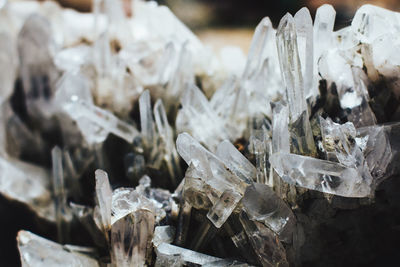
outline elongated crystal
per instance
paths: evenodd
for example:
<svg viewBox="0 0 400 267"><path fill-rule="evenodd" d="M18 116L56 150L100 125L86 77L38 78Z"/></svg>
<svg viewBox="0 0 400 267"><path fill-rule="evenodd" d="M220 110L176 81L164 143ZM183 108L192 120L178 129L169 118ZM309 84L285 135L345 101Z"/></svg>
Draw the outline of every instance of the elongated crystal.
<svg viewBox="0 0 400 267"><path fill-rule="evenodd" d="M294 214L284 201L268 186L264 184L255 183L247 188L244 196L242 202L244 209L251 220L262 222L278 235L280 240L288 243L292 242L293 234L296 222Z"/></svg>
<svg viewBox="0 0 400 267"><path fill-rule="evenodd" d="M96 197L99 210L98 211L100 215L102 229L105 233L110 229L111 225L111 214L112 194L112 190L109 181L107 173L101 170L96 170L95 174L96 184Z"/></svg>
<svg viewBox="0 0 400 267"><path fill-rule="evenodd" d="M69 237L69 228L67 223L69 212L67 205L67 196L65 190L65 186L63 169L62 160L62 150L57 146L51 150L52 158L53 180L53 189L55 200L55 211L56 215L57 227L58 241L61 243L66 243Z"/></svg>
<svg viewBox="0 0 400 267"><path fill-rule="evenodd" d="M327 193L348 197L367 197L371 192L371 177L367 173L365 177L361 176L356 168L348 167L338 163L314 158L292 154L276 153L270 157L271 164L282 179L288 183L302 187Z"/></svg>
<svg viewBox="0 0 400 267"><path fill-rule="evenodd" d="M139 99L140 116L141 126L141 133L145 142L147 146L151 146L154 144L155 136L155 130L152 111L151 106L150 92L146 89L142 94Z"/></svg>
<svg viewBox="0 0 400 267"><path fill-rule="evenodd" d="M21 263L23 267L48 266L79 266L98 267L99 265L96 260L85 255L71 250L75 247L64 246L36 235L30 232L21 230L18 234L17 241L21 259ZM80 248L80 250L85 250L85 248Z"/></svg>
<svg viewBox="0 0 400 267"><path fill-rule="evenodd" d="M225 164L227 166L234 172L236 176L249 183L255 180L256 175L257 171L255 167L249 162L247 158L238 151L232 143L227 140L225 140L218 145L216 154Z"/></svg>
<svg viewBox="0 0 400 267"><path fill-rule="evenodd" d="M174 140L173 131L170 125L169 125L165 109L161 99L156 101L154 108L154 114L158 132L164 144L165 148L165 156L164 156L170 176L173 185L176 186L177 184L177 179L181 178L182 176L181 170L179 164L179 157L175 147Z"/></svg>
<svg viewBox="0 0 400 267"><path fill-rule="evenodd" d="M314 62L313 57L314 53L313 48L314 43L313 38L313 25L311 16L307 7L303 7L296 13L294 17L296 32L298 48L299 57L301 64L303 78L304 84L304 96L306 99L310 97L315 97L318 92L315 92L313 87Z"/></svg>

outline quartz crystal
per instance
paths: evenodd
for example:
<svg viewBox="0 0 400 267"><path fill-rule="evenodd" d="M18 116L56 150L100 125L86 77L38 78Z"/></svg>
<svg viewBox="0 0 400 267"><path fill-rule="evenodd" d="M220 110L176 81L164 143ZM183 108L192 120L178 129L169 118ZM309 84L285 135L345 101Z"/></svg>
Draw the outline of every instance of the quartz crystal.
<svg viewBox="0 0 400 267"><path fill-rule="evenodd" d="M374 251L361 264L387 262L386 242L374 242L396 228L395 204L396 178L399 174L400 85L400 13L369 5L360 6L348 26L335 25L336 10L326 3L317 9L314 20L307 8L283 16L276 30L267 16L256 26L247 57L238 47L228 46L215 53L204 45L168 8L151 1L94 0L92 13L84 13L64 8L52 1L0 1L0 190L5 224L20 230L17 240L23 266L241 266L280 266L329 265L345 265L347 258L355 259L362 253ZM40 236L20 229L28 229L44 236ZM355 241L358 249L348 249ZM86 244L90 247L81 247L69 244ZM4 242L10 242L4 234Z"/></svg>
<svg viewBox="0 0 400 267"><path fill-rule="evenodd" d="M41 237L27 231L21 230L17 237L19 252L20 250L22 266L36 267L45 265L48 266L84 266L95 267L99 266L98 262L94 259L83 254L72 250L74 247L63 246L54 242ZM80 250L84 250L86 248L79 248Z"/></svg>

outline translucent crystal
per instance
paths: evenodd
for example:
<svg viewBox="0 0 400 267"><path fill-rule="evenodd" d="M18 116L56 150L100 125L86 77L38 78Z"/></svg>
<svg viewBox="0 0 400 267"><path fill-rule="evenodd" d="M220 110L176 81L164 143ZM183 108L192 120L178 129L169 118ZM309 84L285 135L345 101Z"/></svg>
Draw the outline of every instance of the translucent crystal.
<svg viewBox="0 0 400 267"><path fill-rule="evenodd" d="M184 92L181 100L182 108L179 112L176 119L176 126L179 132L187 131L192 134L194 138L208 147L211 151L215 150L219 142L228 138L224 130L222 121L216 115L215 111L211 108L210 104L202 92L194 85L189 85Z"/></svg>
<svg viewBox="0 0 400 267"><path fill-rule="evenodd" d="M233 173L237 176L243 180L249 183L255 179L257 170L248 160L245 156L240 153L231 142L225 140L218 145L216 154Z"/></svg>
<svg viewBox="0 0 400 267"><path fill-rule="evenodd" d="M276 237L274 233L261 223L251 221L246 218L247 216L241 212L240 221L244 229L252 247L256 253L259 261L263 266L289 266L286 257L285 249Z"/></svg>
<svg viewBox="0 0 400 267"><path fill-rule="evenodd" d="M219 199L213 206L209 211L207 214L207 218L209 218L212 223L218 228L220 228L230 215L235 208L237 204L241 199L242 195L234 191L230 190L225 190L222 194Z"/></svg>
<svg viewBox="0 0 400 267"><path fill-rule="evenodd" d="M58 75L53 65L52 56L54 45L52 37L51 27L47 19L38 15L32 15L25 21L24 25L19 34L18 39L18 51L21 62L21 73L24 91L28 112L33 116L43 115L47 117L51 114L52 109L49 101L54 93L54 88L50 85L54 82Z"/></svg>
<svg viewBox="0 0 400 267"><path fill-rule="evenodd" d="M178 136L176 144L178 152L187 164L192 164L203 174L202 179L221 194L227 189L232 189L233 185L239 192L243 193L247 184L246 181L242 180L231 171L219 158L200 145L196 140L186 133L183 133Z"/></svg>
<svg viewBox="0 0 400 267"><path fill-rule="evenodd" d="M258 73L264 61L265 57L265 53L269 52L266 48L269 42L271 42L272 34L272 24L269 18L265 17L257 26L255 30L254 36L251 43L245 68L243 75L243 79L249 79Z"/></svg>
<svg viewBox="0 0 400 267"><path fill-rule="evenodd" d="M256 158L256 163L257 177L256 181L259 183L268 183L272 188L273 182L269 178L270 175L269 171L271 170L269 167L268 155L272 153L271 148L272 150L272 144L270 139L269 141L269 134L267 130L263 127L262 129L253 130L252 134L249 141L250 143L249 147Z"/></svg>
<svg viewBox="0 0 400 267"><path fill-rule="evenodd" d="M348 167L338 163L314 158L292 154L276 153L270 156L270 160L271 164L282 179L288 183L302 187L327 193L348 197L367 197L371 192L371 177L365 172L365 177L361 176L356 168Z"/></svg>
<svg viewBox="0 0 400 267"><path fill-rule="evenodd" d="M140 116L141 126L141 133L143 137L145 144L149 147L153 145L156 137L155 136L155 128L154 124L152 111L151 106L150 92L147 90L145 90L139 99Z"/></svg>
<svg viewBox="0 0 400 267"><path fill-rule="evenodd" d="M175 147L173 132L172 128L169 124L164 106L160 99L155 102L154 108L154 114L158 132L161 139L165 147L165 155L164 157L167 164L168 169L171 179L173 185L176 186L178 178L182 177L182 176L179 164L179 157Z"/></svg>
<svg viewBox="0 0 400 267"><path fill-rule="evenodd" d="M354 126L350 121L342 125L334 123L331 119L327 118L327 119L320 118L322 139L323 145L327 154L327 160L339 162L345 166L351 167L355 167L363 165L364 157L360 149L355 142L356 134L356 130Z"/></svg>
<svg viewBox="0 0 400 267"><path fill-rule="evenodd" d="M314 91L313 84L314 65L313 67L314 62L313 57L314 53L313 42L313 25L311 16L308 8L304 7L295 14L294 18L297 38L298 50L300 60L302 69L302 73L304 82L304 97L308 98L311 97L315 97L318 93L318 91Z"/></svg>
<svg viewBox="0 0 400 267"><path fill-rule="evenodd" d="M297 44L297 40L295 23L293 18L290 14L286 14L281 20L277 32L277 44L280 62L282 76L286 86L286 93L290 116L289 115L291 136L292 149L298 153L309 155L314 155L316 151L308 115L308 110L304 90L304 84Z"/></svg>
<svg viewBox="0 0 400 267"><path fill-rule="evenodd" d="M279 152L286 153L290 153L290 141L288 125L289 125L289 110L286 103L276 103L273 107L272 135L272 152L275 153Z"/></svg>
<svg viewBox="0 0 400 267"><path fill-rule="evenodd" d="M304 86L300 59L297 44L297 39L295 22L292 16L288 12L281 20L277 32L277 45L279 56L282 76L286 86L287 98L289 106L290 116L290 121L296 121L307 108L304 93Z"/></svg>
<svg viewBox="0 0 400 267"><path fill-rule="evenodd" d="M332 6L333 5L325 4L318 8L315 15L314 28L314 79L317 79L318 71L318 67L317 67L319 59L322 53L327 50L332 46L333 42L333 31L335 20L336 12ZM316 80L314 86L316 87L318 86L317 82Z"/></svg>
<svg viewBox="0 0 400 267"><path fill-rule="evenodd" d="M291 243L293 236L293 232L296 224L295 217L291 210L283 200L268 186L264 184L255 183L247 188L244 196L242 202L244 209L251 220L255 220L263 223L278 235L280 240L283 242Z"/></svg>
<svg viewBox="0 0 400 267"><path fill-rule="evenodd" d="M96 170L95 174L96 184L96 198L98 206L98 213L99 211L101 222L100 220L102 230L106 233L110 229L111 225L111 211L112 199L113 193L109 182L107 173L101 170Z"/></svg>
<svg viewBox="0 0 400 267"><path fill-rule="evenodd" d="M21 259L22 266L27 267L52 266L84 266L95 267L100 266L96 260L85 255L71 250L71 249L75 247L63 246L52 241L45 239L27 231L21 230L18 234L17 241Z"/></svg>

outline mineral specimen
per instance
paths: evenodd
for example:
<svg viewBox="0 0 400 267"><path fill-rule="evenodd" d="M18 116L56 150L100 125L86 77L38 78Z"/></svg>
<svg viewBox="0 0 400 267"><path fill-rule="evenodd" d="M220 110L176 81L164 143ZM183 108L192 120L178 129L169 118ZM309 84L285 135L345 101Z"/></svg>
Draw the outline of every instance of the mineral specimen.
<svg viewBox="0 0 400 267"><path fill-rule="evenodd" d="M333 251L339 247L351 256L365 244L381 243L354 239L347 246L343 229L352 227L347 217L350 210L395 223L378 228L398 229L395 215L385 216L369 212L379 206L399 205L376 192L389 178L400 174L398 164L400 147L399 56L400 13L369 5L360 7L349 26L334 32L336 12L331 5L324 5L317 9L314 22L308 9L303 7L295 15L285 14L276 30L267 16L256 27L247 58L235 47L225 47L220 58L207 49L193 33L175 17L167 7L139 0L131 1L131 16L125 16L122 0L95 0L93 13L83 13L63 8L52 2L0 1L0 200L21 218L27 214L35 227L18 232L18 245L22 266L309 266L318 261L323 266L331 265ZM329 251L318 258L313 249L326 243ZM347 225L335 224L344 213ZM341 233L331 234L323 227L329 227ZM45 238L28 231L41 233Z"/></svg>

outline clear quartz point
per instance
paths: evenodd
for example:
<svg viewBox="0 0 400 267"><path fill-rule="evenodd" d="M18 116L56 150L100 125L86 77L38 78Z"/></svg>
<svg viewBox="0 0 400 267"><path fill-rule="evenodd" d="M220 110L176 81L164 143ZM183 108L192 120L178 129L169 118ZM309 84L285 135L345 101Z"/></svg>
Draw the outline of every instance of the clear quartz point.
<svg viewBox="0 0 400 267"><path fill-rule="evenodd" d="M234 191L230 190L225 190L222 194L219 199L213 206L209 211L207 214L207 218L215 225L215 227L219 228L223 225L230 215L235 208L238 203L242 198L242 195Z"/></svg>
<svg viewBox="0 0 400 267"><path fill-rule="evenodd" d="M314 65L313 67L314 62L313 58L314 54L313 47L314 43L313 38L313 24L311 16L307 7L303 7L295 14L294 18L297 38L298 50L300 60L302 69L302 73L304 82L304 96L306 99L310 97L314 97L319 93L313 90L313 83Z"/></svg>
<svg viewBox="0 0 400 267"><path fill-rule="evenodd" d="M217 263L222 260L222 259L204 254L184 248L165 243L161 243L156 249L157 258L156 266L169 266L171 265L163 265L161 264L157 265L157 262L165 264L172 262L176 264L171 266L182 266L188 265L199 266L207 266L207 264ZM232 266L230 265L208 265L211 266ZM225 264L229 263L231 264L235 261L226 261Z"/></svg>
<svg viewBox="0 0 400 267"><path fill-rule="evenodd" d="M286 86L286 97L288 102L289 112L289 128L291 135L292 150L299 154L310 155L315 155L316 151L308 114L308 109L306 101L306 96L304 90L304 80L301 68L301 64L299 56L295 22L292 16L288 12L281 20L277 32L277 44L280 64L283 80Z"/></svg>
<svg viewBox="0 0 400 267"><path fill-rule="evenodd" d="M218 145L216 154L225 164L227 166L234 172L236 176L237 176L248 183L251 183L251 181L255 180L257 171L255 167L251 164L245 156L239 152L233 144L227 140L224 140Z"/></svg>
<svg viewBox="0 0 400 267"><path fill-rule="evenodd" d="M262 266L289 266L288 262L287 262L285 249L276 236L270 229L261 223L248 220L246 214L242 212L240 215L240 221L252 247L256 253L258 260Z"/></svg>
<svg viewBox="0 0 400 267"><path fill-rule="evenodd" d="M103 142L108 133L112 133L121 138L125 140L129 143L132 143L135 137L139 136L138 130L133 126L117 118L115 115L108 111L100 108L94 105L82 100L78 100L72 102L65 108L72 118L77 121L79 126L81 130L87 138L93 142ZM87 122L94 124L89 130L93 129L95 131L88 131ZM100 131L100 138L98 138L99 133ZM92 127L95 126L96 128Z"/></svg>

